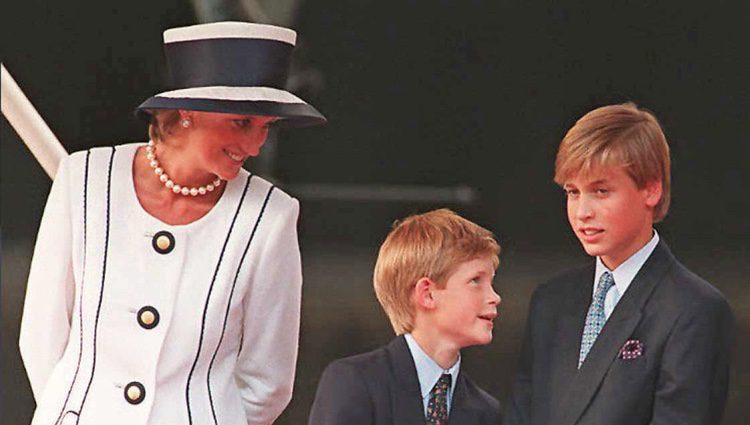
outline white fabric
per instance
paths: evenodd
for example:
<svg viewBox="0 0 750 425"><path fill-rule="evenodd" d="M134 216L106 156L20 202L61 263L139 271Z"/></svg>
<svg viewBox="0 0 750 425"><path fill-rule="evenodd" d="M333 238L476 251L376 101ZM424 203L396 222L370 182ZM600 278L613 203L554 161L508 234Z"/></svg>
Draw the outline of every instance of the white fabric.
<svg viewBox="0 0 750 425"><path fill-rule="evenodd" d="M406 333L405 339L414 361L417 372L423 404L424 413L426 418L430 394L431 391L443 373L447 373L451 375L451 388L447 396L447 402L448 412L450 412L454 392L460 368L460 353L458 359L454 365L446 371L425 353L410 333Z"/></svg>
<svg viewBox="0 0 750 425"><path fill-rule="evenodd" d="M193 424L214 423L210 398L219 424L271 424L290 401L297 355L301 293L301 270L296 228L298 202L281 191L273 190L232 291L232 283L271 183L253 176L229 240L227 236L249 174L244 171L229 183L219 201L207 215L188 225L168 226L147 213L137 201L132 178L132 160L139 143L117 147L112 170L109 236L105 233L107 212L106 185L111 147L91 150L86 202L88 207L84 254L83 209L83 187L86 152L75 153L63 160L49 196L33 256L21 328L20 349L37 404L32 424L54 424L68 398L62 423L76 422L76 413L80 413L79 424L189 424L186 397L187 379L198 352L201 328L205 324L202 343L190 384L189 397ZM151 247L153 234L164 229L175 236L174 251L161 255ZM136 312L145 305L158 310L161 319L156 327L147 331L137 324ZM129 405L123 394L126 384L139 381L147 390L143 403ZM72 391L67 395L77 368L79 372ZM221 336L231 292L226 329ZM217 263L222 263L211 288ZM109 237L105 264L105 238ZM79 347L84 347L79 365Z"/></svg>
<svg viewBox="0 0 750 425"><path fill-rule="evenodd" d="M268 87L241 87L219 86L213 86L209 87L201 87L181 89L160 93L155 97L176 98L207 99L218 100L247 101L268 101L282 103L296 103L305 104L305 102L296 96L286 91Z"/></svg>
<svg viewBox="0 0 750 425"><path fill-rule="evenodd" d="M596 260L596 267L593 291L595 292L599 280L602 274L608 271L612 273L615 284L608 292L605 298L604 310L605 316L608 319L622 296L623 296L636 275L656 247L659 241L659 237L655 229L653 235L649 242L614 270L609 270L598 256Z"/></svg>
<svg viewBox="0 0 750 425"><path fill-rule="evenodd" d="M217 23L201 24L170 29L164 31L164 43L170 43L205 39L228 38L264 39L280 41L294 46L296 42L296 32L290 29L271 25L242 22L215 22Z"/></svg>

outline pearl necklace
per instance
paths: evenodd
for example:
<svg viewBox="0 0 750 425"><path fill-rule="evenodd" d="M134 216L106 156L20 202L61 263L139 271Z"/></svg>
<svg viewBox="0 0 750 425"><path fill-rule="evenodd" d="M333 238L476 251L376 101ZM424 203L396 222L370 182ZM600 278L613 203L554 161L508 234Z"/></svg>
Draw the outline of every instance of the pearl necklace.
<svg viewBox="0 0 750 425"><path fill-rule="evenodd" d="M188 195L192 196L203 195L219 187L221 183L221 179L217 177L213 182L204 186L194 187L185 187L174 183L160 165L156 157L155 149L153 141L149 141L146 150L146 157L149 162L150 167L154 169L154 172L159 178L162 183L175 194Z"/></svg>

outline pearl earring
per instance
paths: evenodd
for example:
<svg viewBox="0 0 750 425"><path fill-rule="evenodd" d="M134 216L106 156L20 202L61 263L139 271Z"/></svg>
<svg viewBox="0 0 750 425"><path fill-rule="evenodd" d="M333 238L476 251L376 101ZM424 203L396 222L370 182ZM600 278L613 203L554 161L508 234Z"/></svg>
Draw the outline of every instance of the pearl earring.
<svg viewBox="0 0 750 425"><path fill-rule="evenodd" d="M190 120L187 118L185 118L181 120L181 126L184 128L188 128L190 125Z"/></svg>

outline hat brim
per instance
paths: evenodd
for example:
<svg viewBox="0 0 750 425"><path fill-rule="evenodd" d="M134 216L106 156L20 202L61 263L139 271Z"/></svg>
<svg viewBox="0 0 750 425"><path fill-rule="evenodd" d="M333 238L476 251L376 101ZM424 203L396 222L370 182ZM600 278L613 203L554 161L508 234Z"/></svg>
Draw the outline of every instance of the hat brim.
<svg viewBox="0 0 750 425"><path fill-rule="evenodd" d="M304 127L321 125L327 122L326 118L312 106L286 91L262 87L252 88L236 88L222 87L223 91L216 88L212 90L200 89L185 89L162 93L149 98L136 108L136 116L145 119L149 118L148 110L155 109L175 109L246 115L273 116L283 118L278 124L294 127ZM225 94L231 92L231 98Z"/></svg>

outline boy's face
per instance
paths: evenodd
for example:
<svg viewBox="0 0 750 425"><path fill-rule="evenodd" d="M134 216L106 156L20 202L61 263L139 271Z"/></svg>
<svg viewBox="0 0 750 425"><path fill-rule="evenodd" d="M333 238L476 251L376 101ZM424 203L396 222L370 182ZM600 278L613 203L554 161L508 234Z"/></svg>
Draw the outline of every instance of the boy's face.
<svg viewBox="0 0 750 425"><path fill-rule="evenodd" d="M475 345L481 345L490 343L492 339L493 321L497 316L497 307L501 300L500 296L495 292L492 286L495 271L492 257L488 256L471 260L460 264L454 273L450 275L443 289L437 289L432 293L435 300L435 308L433 318L433 324L441 336L449 340L460 348Z"/></svg>
<svg viewBox="0 0 750 425"><path fill-rule="evenodd" d="M565 182L564 187L567 197L567 212L570 225L587 253L592 256L599 256L607 267L615 269L648 242L652 236L653 209L661 197L661 186L659 182L648 184L640 190L622 167L604 167L585 177L574 176Z"/></svg>

